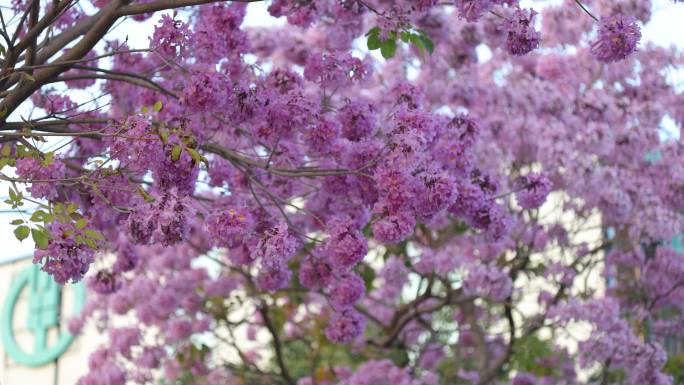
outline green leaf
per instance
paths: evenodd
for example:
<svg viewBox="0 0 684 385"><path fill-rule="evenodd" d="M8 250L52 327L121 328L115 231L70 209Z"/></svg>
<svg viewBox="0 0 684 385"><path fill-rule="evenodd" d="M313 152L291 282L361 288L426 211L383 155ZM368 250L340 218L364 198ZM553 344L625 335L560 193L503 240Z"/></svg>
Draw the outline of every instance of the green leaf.
<svg viewBox="0 0 684 385"><path fill-rule="evenodd" d="M396 50L397 46L396 45L396 41L393 39L389 39L384 41L383 41L380 48L383 58L388 59L394 57Z"/></svg>
<svg viewBox="0 0 684 385"><path fill-rule="evenodd" d="M182 148L178 145L174 145L171 152L171 160L174 162L178 161L180 159L181 151L182 153Z"/></svg>
<svg viewBox="0 0 684 385"><path fill-rule="evenodd" d="M144 188L140 187L137 190L137 191L143 198L147 203L150 203L155 201L155 198L148 193L147 192Z"/></svg>
<svg viewBox="0 0 684 385"><path fill-rule="evenodd" d="M676 384L680 384L684 383L684 353L678 353L680 354L673 355L669 357L664 367L663 366L663 371L673 376L675 380L674 383Z"/></svg>
<svg viewBox="0 0 684 385"><path fill-rule="evenodd" d="M84 229L87 225L88 222L87 219L83 218L76 220L75 225L76 229L80 230Z"/></svg>
<svg viewBox="0 0 684 385"><path fill-rule="evenodd" d="M364 265L364 269L361 271L361 275L364 281L365 287L367 292L368 292L372 291L373 285L373 283L376 277L376 273L375 272L370 266Z"/></svg>
<svg viewBox="0 0 684 385"><path fill-rule="evenodd" d="M157 101L153 106L153 110L156 112L160 112L162 110L163 106L163 105L161 101Z"/></svg>
<svg viewBox="0 0 684 385"><path fill-rule="evenodd" d="M204 158L194 149L190 148L186 148L186 150L190 155L197 165L198 165L202 162L202 158Z"/></svg>
<svg viewBox="0 0 684 385"><path fill-rule="evenodd" d="M423 41L420 39L419 35L415 34L410 34L410 39L411 43L415 45L419 50L420 51L420 55L422 56L425 49Z"/></svg>
<svg viewBox="0 0 684 385"><path fill-rule="evenodd" d="M400 38L403 42L408 43L410 39L411 33L407 31L402 31L400 34Z"/></svg>
<svg viewBox="0 0 684 385"><path fill-rule="evenodd" d="M169 131L166 129L160 129L159 132L160 137L164 145L168 144L168 140L170 135Z"/></svg>
<svg viewBox="0 0 684 385"><path fill-rule="evenodd" d="M14 232L15 236L18 240L22 241L28 237L30 233L30 228L27 226L23 225L16 228L15 228Z"/></svg>
<svg viewBox="0 0 684 385"><path fill-rule="evenodd" d="M434 44L429 37L425 34L422 34L418 36L423 45L428 51L431 55L434 51Z"/></svg>
<svg viewBox="0 0 684 385"><path fill-rule="evenodd" d="M44 154L44 159L42 162L43 166L48 166L54 163L54 152L49 152Z"/></svg>
<svg viewBox="0 0 684 385"><path fill-rule="evenodd" d="M407 351L403 349L392 349L389 354L389 359L398 366L402 367L406 365L409 361L409 359Z"/></svg>
<svg viewBox="0 0 684 385"><path fill-rule="evenodd" d="M31 215L30 220L34 222L41 222L45 221L45 212L41 210L37 210Z"/></svg>
<svg viewBox="0 0 684 385"><path fill-rule="evenodd" d="M379 27L374 27L366 33L366 36L379 35L381 31Z"/></svg>
<svg viewBox="0 0 684 385"><path fill-rule="evenodd" d="M84 229L84 234L88 237L92 239L100 241L104 241L106 239L105 238L102 233L98 232L100 231L90 229L86 229L85 231Z"/></svg>
<svg viewBox="0 0 684 385"><path fill-rule="evenodd" d="M86 238L85 241L86 245L92 249L96 249L98 248L96 243L90 238Z"/></svg>
<svg viewBox="0 0 684 385"><path fill-rule="evenodd" d="M147 113L149 112L149 108L147 106L143 106L140 111L142 112L140 113Z"/></svg>
<svg viewBox="0 0 684 385"><path fill-rule="evenodd" d="M73 203L69 203L66 208L67 212L67 213L71 214L76 212L78 210L78 206L77 206Z"/></svg>
<svg viewBox="0 0 684 385"><path fill-rule="evenodd" d="M380 48L382 43L379 37L379 35L375 34L370 36L369 35L367 42L367 48L370 50L375 50Z"/></svg>
<svg viewBox="0 0 684 385"><path fill-rule="evenodd" d="M193 148L187 148L185 149L195 162L199 167L199 163L204 163L209 169L209 160L201 155L198 151Z"/></svg>
<svg viewBox="0 0 684 385"><path fill-rule="evenodd" d="M24 223L24 220L20 219L16 219L10 222L12 223L10 224L15 225L19 225Z"/></svg>
<svg viewBox="0 0 684 385"><path fill-rule="evenodd" d="M7 144L5 144L0 151L0 155L4 156L2 157L6 157L10 156L11 152L11 146Z"/></svg>
<svg viewBox="0 0 684 385"><path fill-rule="evenodd" d="M38 248L43 250L47 248L48 246L48 237L45 231L38 229L34 228L32 229L31 230L31 234L34 242Z"/></svg>
<svg viewBox="0 0 684 385"><path fill-rule="evenodd" d="M16 192L11 188L13 187L9 187L9 196L11 201L15 201L17 197L17 196Z"/></svg>

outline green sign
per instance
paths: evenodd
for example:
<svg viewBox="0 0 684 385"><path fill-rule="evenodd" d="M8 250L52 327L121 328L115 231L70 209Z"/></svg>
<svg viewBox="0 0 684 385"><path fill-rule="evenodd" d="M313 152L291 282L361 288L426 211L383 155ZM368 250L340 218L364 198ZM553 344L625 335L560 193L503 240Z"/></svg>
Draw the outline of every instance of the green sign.
<svg viewBox="0 0 684 385"><path fill-rule="evenodd" d="M38 265L33 264L20 273L12 283L4 306L0 325L4 350L14 361L27 366L36 367L52 362L66 350L73 340L73 336L65 330L60 332L56 341L48 343L48 333L51 329L59 326L61 307L62 288L47 274L41 271ZM21 323L21 319L14 320L14 312L23 291L27 297L28 307L28 313L27 318L23 320L25 327L33 336L33 348L28 352L18 344L14 332L14 322ZM72 286L74 293L74 302L73 315L79 315L85 300L85 290L83 284L80 283Z"/></svg>

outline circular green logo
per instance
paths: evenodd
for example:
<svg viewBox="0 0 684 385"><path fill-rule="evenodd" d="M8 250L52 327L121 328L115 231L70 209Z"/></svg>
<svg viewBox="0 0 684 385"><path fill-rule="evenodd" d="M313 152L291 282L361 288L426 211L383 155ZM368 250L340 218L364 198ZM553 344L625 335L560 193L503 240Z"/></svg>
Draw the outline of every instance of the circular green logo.
<svg viewBox="0 0 684 385"><path fill-rule="evenodd" d="M49 275L41 271L38 265L33 264L21 272L12 283L3 308L1 330L4 349L11 358L21 364L34 367L43 365L52 362L66 350L73 340L73 336L66 330L60 332L55 342L48 345L48 332L59 325L61 309L62 289ZM24 289L28 290L28 314L25 320L26 329L33 335L33 349L28 352L18 344L14 332L14 313L21 294ZM73 315L79 315L85 301L85 289L82 283L72 286L74 294L73 309Z"/></svg>

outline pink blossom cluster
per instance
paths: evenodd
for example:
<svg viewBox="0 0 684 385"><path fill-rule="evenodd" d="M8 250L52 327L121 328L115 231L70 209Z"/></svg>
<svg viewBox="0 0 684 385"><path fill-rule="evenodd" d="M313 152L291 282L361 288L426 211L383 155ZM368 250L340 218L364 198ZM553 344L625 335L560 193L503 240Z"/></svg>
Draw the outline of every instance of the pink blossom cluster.
<svg viewBox="0 0 684 385"><path fill-rule="evenodd" d="M624 384L674 384L662 340L684 328L684 259L671 240L684 231L684 148L680 137L665 138L664 126L684 124L684 98L666 71L682 66L681 51L640 43L642 25L649 22L651 1L570 1L524 10L516 0L457 0L452 4L431 0L273 0L262 6L283 25L249 27L243 24L249 8L243 1L200 4L169 15L134 10L156 8L159 2L136 2L122 8L137 20L157 19L147 52L108 38L52 82L65 82L66 93L45 86L32 94L33 104L48 114L29 123L9 123L0 163L17 171L9 182L28 183L31 199L43 199L47 216L19 221L46 231L46 240L33 259L61 285L85 279L90 292L84 313L69 323L74 334L93 324L108 338L92 355L80 385L147 384L162 378L169 383L221 385L254 383L368 385L509 384L513 385L580 384L580 367L606 383L615 376ZM576 320L592 324L592 334L578 343L578 353L571 353L539 330L557 330ZM90 15L80 8L63 14L55 26L57 39ZM107 95L107 106L79 105L69 95L75 89ZM41 150L41 135L74 136L56 153ZM99 0L93 5L102 12L117 3ZM605 294L589 277L606 278ZM119 317L136 321L124 327L113 321ZM58 206L72 210L57 220ZM529 298L538 298L538 307L527 309ZM29 5L15 1L12 8L24 9ZM108 68L92 69L106 60Z"/></svg>

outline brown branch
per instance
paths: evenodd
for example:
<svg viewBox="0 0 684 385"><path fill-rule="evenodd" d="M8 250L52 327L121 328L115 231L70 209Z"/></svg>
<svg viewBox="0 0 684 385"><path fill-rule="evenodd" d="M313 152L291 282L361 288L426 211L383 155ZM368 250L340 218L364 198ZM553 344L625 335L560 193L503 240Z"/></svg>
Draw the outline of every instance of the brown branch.
<svg viewBox="0 0 684 385"><path fill-rule="evenodd" d="M91 30L96 24L96 23L106 15L106 11L110 8L106 7L91 17L87 18L52 38L42 47L40 47L36 63L43 64L50 58L80 36ZM66 64L70 61L65 59L62 63Z"/></svg>
<svg viewBox="0 0 684 385"><path fill-rule="evenodd" d="M30 7L29 24L29 31L35 28L38 22L39 10L40 2L33 2ZM30 65L34 63L35 57L36 48L36 44L37 34L28 43L26 58L26 62Z"/></svg>
<svg viewBox="0 0 684 385"><path fill-rule="evenodd" d="M204 4L218 2L215 0L160 0L155 2L140 4L133 4L122 7L119 11L119 15L124 16L142 14L164 10ZM233 2L247 3L264 1L262 0L233 0Z"/></svg>
<svg viewBox="0 0 684 385"><path fill-rule="evenodd" d="M201 149L207 152L212 153L232 162L259 168L266 170L270 173L282 176L309 177L315 177L341 175L356 173L356 170L340 169L285 169L269 167L264 163L240 155L234 151L213 143L208 143L201 146Z"/></svg>
<svg viewBox="0 0 684 385"><path fill-rule="evenodd" d="M265 325L271 335L273 340L273 344L276 355L276 359L281 372L281 374L285 381L290 385L295 385L295 380L291 376L285 364L282 349L282 344L280 340L278 335L265 307L259 308L259 310Z"/></svg>
<svg viewBox="0 0 684 385"><path fill-rule="evenodd" d="M133 76L121 74L75 74L73 75L66 75L57 77L46 82L46 84L76 80L83 79L95 79L119 81L135 85L162 93L173 98L177 98L176 94L151 80L139 77L139 75Z"/></svg>
<svg viewBox="0 0 684 385"><path fill-rule="evenodd" d="M97 60L113 56L122 54L126 54L146 52L150 52L150 49L136 49L117 51L108 52L108 53L89 58L88 57L80 59L55 63L32 65L23 66L19 68L12 70L16 72L25 71L36 69L46 68L58 66L62 66L70 64L75 64L88 62Z"/></svg>
<svg viewBox="0 0 684 385"><path fill-rule="evenodd" d="M485 385L490 384L493 379L499 374L504 364L513 356L516 339L515 324L512 313L512 307L510 303L511 298L509 297L507 302L504 304L505 310L505 315L509 328L509 341L505 352L502 356L498 358L488 371L485 372L480 378L478 385Z"/></svg>
<svg viewBox="0 0 684 385"><path fill-rule="evenodd" d="M63 54L56 62L67 62L83 58L102 38L119 17L117 10L124 5L128 4L129 0L115 0L111 2L96 15L101 15L92 27L75 46ZM0 123L4 122L7 116L16 109L19 105L44 84L55 77L69 69L71 65L66 63L65 66L44 69L37 72L33 81L21 81L18 86L9 93L0 103L0 112L3 116Z"/></svg>
<svg viewBox="0 0 684 385"><path fill-rule="evenodd" d="M13 122L6 122L0 126L0 131L19 130L27 127L36 130L54 133L71 133L75 134L79 133L68 128L68 125L73 124L108 124L114 121L112 119L104 118L86 118L84 119L61 119L37 121Z"/></svg>
<svg viewBox="0 0 684 385"><path fill-rule="evenodd" d="M35 56L35 46L37 37L44 31L60 16L62 11L68 8L71 2L66 0L54 7L41 19L37 20L38 14L39 0L33 0L22 17L22 18L11 41L14 43L18 37L24 22L30 13L29 30L17 45L8 50L2 71L3 77L14 67L22 52L27 49L32 47L33 49L27 52L26 61L30 60L29 65L34 64L37 59ZM0 88L6 88L8 83L13 84L20 79L13 77L9 79L6 78L0 81Z"/></svg>
<svg viewBox="0 0 684 385"><path fill-rule="evenodd" d="M588 15L594 20L594 21L599 22L599 19L590 12L579 0L575 0L576 4Z"/></svg>

